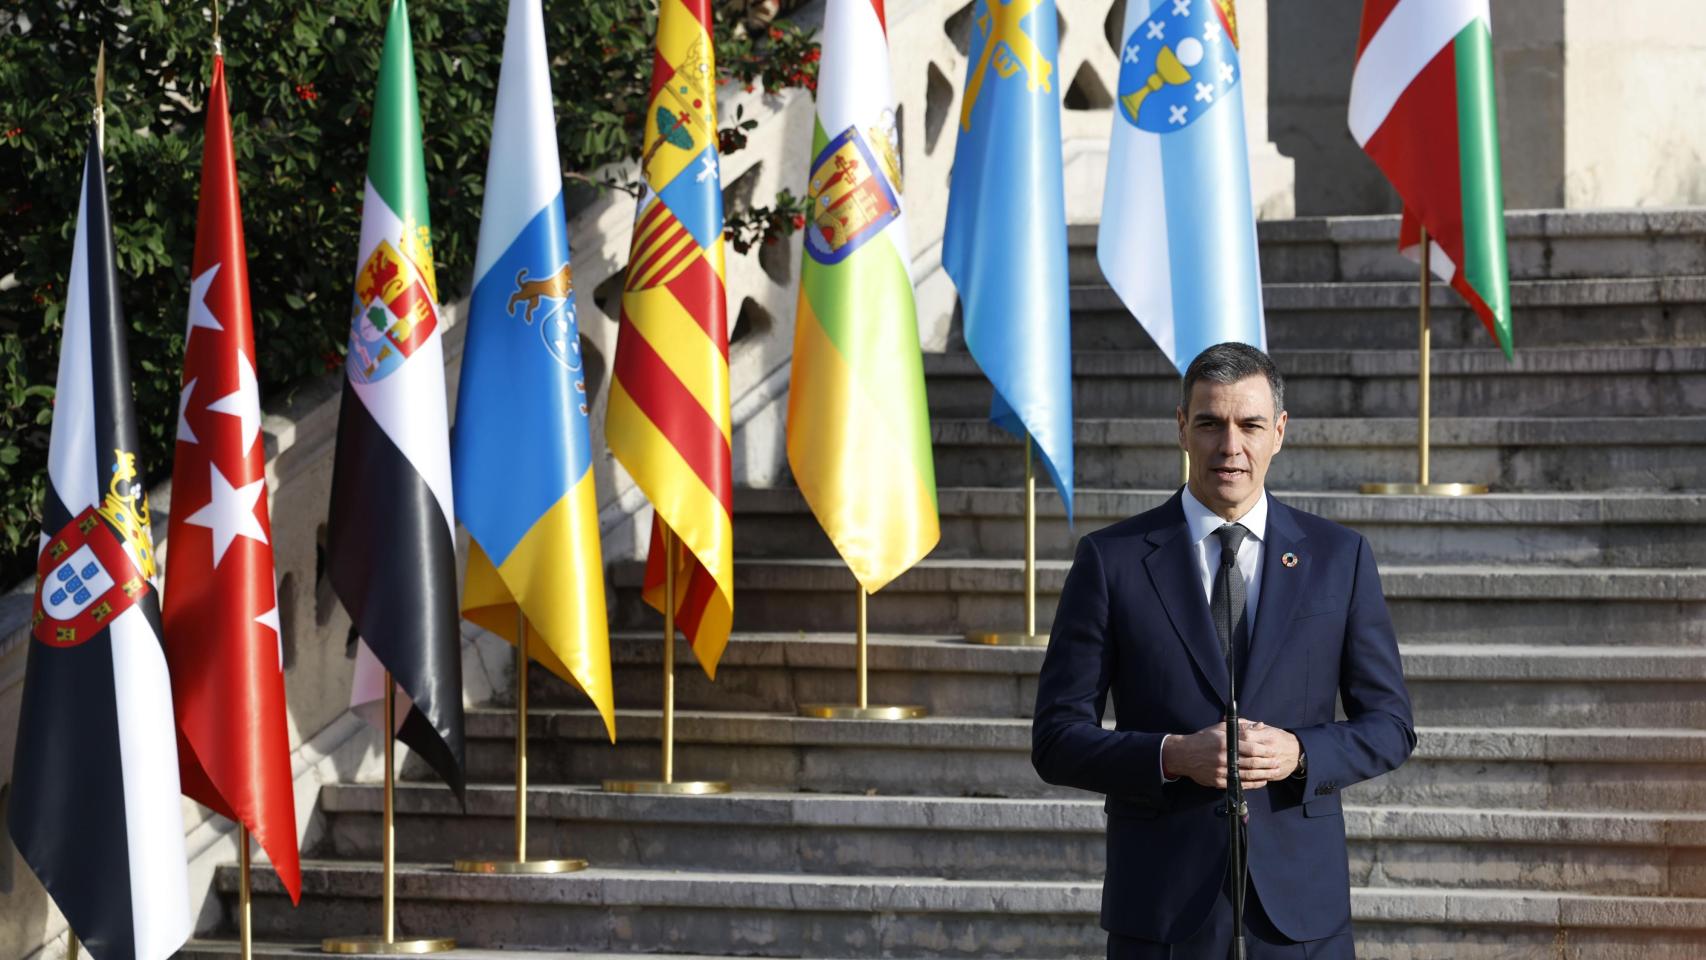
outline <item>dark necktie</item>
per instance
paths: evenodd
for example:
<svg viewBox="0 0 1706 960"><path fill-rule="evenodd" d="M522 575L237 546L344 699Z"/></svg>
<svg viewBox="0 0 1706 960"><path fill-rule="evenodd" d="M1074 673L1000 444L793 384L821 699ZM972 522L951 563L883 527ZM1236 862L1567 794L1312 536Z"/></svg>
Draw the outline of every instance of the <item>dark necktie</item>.
<svg viewBox="0 0 1706 960"><path fill-rule="evenodd" d="M1241 679L1248 655L1249 641L1246 604L1247 600L1246 584L1237 563L1238 548L1250 532L1240 524L1227 524L1214 531L1221 544L1220 562L1212 588L1211 610L1224 653L1230 643L1236 655L1237 671Z"/></svg>

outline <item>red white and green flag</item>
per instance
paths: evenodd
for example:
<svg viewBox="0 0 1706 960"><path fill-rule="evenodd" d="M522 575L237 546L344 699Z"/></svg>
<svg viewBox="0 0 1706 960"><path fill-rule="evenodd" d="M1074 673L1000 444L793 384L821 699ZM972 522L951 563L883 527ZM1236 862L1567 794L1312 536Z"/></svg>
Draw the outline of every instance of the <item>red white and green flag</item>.
<svg viewBox="0 0 1706 960"><path fill-rule="evenodd" d="M1413 259L1420 259L1420 231L1424 226L1431 241L1430 268L1474 309L1509 358L1513 348L1488 0L1364 0L1358 56L1352 82L1348 120L1351 134L1393 184L1404 205L1399 247Z"/></svg>

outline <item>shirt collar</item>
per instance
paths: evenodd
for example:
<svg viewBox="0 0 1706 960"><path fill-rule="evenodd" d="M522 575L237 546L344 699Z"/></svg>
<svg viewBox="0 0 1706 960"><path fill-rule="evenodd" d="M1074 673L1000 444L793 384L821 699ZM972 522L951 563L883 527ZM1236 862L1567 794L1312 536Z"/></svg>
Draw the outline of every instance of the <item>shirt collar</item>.
<svg viewBox="0 0 1706 960"><path fill-rule="evenodd" d="M1210 510L1199 501L1186 485L1182 490L1182 504L1192 544L1200 543L1228 522ZM1248 511L1234 522L1240 523L1249 531L1249 535L1259 542L1265 541L1265 532L1269 509L1268 497L1265 491Z"/></svg>

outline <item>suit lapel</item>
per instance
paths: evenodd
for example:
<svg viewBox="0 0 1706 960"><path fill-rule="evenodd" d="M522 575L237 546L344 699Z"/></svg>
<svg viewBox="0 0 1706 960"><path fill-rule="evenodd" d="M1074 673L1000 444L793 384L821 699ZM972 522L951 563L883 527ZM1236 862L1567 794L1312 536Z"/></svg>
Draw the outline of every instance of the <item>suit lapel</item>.
<svg viewBox="0 0 1706 960"><path fill-rule="evenodd" d="M1251 639L1250 661L1243 673L1244 700L1248 700L1277 659L1289 634L1288 626L1306 585L1311 579L1308 554L1301 548L1306 536L1296 523L1291 509L1270 496L1266 539L1264 545L1262 584L1254 634ZM1282 559L1288 554L1294 554L1298 561L1295 567L1286 567Z"/></svg>
<svg viewBox="0 0 1706 960"><path fill-rule="evenodd" d="M1227 680L1224 659L1199 577L1179 493L1166 505L1174 516L1173 522L1147 533L1147 541L1155 547L1143 560L1156 594L1176 631L1199 670L1215 690L1224 705L1227 699Z"/></svg>

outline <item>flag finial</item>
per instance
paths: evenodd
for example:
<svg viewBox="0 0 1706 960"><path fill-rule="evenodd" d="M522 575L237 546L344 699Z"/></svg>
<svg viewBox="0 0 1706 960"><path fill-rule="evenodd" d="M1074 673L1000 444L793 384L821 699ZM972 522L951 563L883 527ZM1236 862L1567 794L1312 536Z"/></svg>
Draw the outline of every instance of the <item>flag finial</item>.
<svg viewBox="0 0 1706 960"><path fill-rule="evenodd" d="M94 81L95 91L95 104L92 115L97 147L104 152L104 100L105 78L105 45L103 40L99 49Z"/></svg>
<svg viewBox="0 0 1706 960"><path fill-rule="evenodd" d="M223 56L223 47L220 32L220 13L218 0L212 0L212 48L215 56Z"/></svg>

